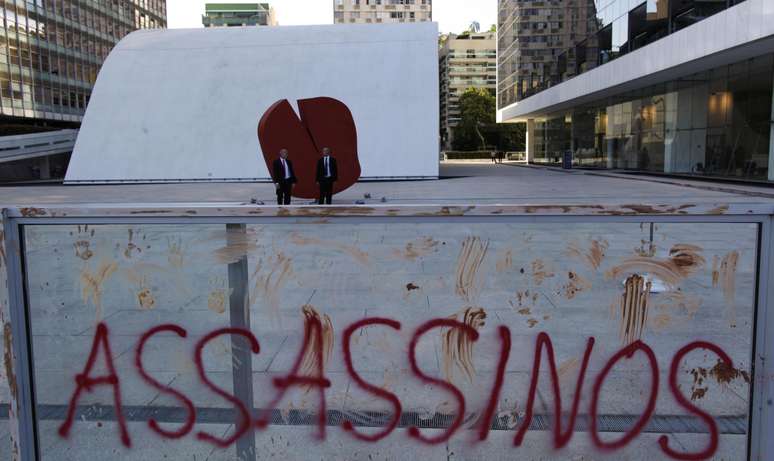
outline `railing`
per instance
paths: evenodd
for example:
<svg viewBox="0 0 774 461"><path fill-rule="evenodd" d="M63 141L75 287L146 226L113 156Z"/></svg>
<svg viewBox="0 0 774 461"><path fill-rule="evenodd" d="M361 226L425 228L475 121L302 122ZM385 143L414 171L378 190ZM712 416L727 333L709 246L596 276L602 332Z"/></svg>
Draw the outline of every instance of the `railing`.
<svg viewBox="0 0 774 461"><path fill-rule="evenodd" d="M0 241L0 319L4 325L5 364L0 375L0 426L8 429L0 447L1 459L108 459L208 458L250 460L276 453L287 459L335 459L360 457L445 459L450 450L467 459L538 458L557 448L556 457L596 459L602 451L614 459L765 459L770 438L773 364L772 202L755 198L742 203L693 202L604 204L540 203L490 206L208 207L103 206L5 209Z"/></svg>
<svg viewBox="0 0 774 461"><path fill-rule="evenodd" d="M73 150L77 136L78 130L62 130L58 131L0 137L0 163L64 153L69 153Z"/></svg>

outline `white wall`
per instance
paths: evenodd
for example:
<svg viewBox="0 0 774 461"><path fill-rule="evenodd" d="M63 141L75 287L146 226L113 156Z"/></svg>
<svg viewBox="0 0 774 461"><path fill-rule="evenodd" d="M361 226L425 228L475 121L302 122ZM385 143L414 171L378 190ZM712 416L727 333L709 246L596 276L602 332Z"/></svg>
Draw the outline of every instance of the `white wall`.
<svg viewBox="0 0 774 461"><path fill-rule="evenodd" d="M358 131L358 148L363 177L438 177L438 90L437 25L433 23L160 30L138 31L124 38L109 55L99 75L66 177L66 182L232 180L268 179L268 175L257 136L257 122L270 105L283 98L294 104L297 99L326 96L341 100L351 109Z"/></svg>

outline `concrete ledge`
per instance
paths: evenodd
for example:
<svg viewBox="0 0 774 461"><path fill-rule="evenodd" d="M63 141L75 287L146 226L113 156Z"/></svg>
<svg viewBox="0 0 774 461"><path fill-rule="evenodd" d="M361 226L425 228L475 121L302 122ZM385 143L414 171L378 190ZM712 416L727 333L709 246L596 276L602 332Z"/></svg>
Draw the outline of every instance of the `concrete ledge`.
<svg viewBox="0 0 774 461"><path fill-rule="evenodd" d="M76 206L39 207L9 207L4 210L4 215L13 218L87 218L102 217L155 218L232 217L248 218L253 217L335 218L344 217L427 217L539 216L668 216L769 215L774 213L774 200L752 202L748 199L737 203L704 203L644 204L631 201L608 205L542 203L487 205L461 204L455 205L373 205L319 206L293 205L289 206L237 205L167 204L129 204L122 206L111 204L83 204Z"/></svg>

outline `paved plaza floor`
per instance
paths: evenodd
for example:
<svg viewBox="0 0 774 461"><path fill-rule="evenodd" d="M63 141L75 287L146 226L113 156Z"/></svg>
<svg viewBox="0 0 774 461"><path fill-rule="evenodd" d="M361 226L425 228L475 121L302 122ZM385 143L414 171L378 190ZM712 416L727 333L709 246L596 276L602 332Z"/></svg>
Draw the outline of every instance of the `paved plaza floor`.
<svg viewBox="0 0 774 461"><path fill-rule="evenodd" d="M628 201L659 203L664 202L681 202L746 201L749 196L774 200L773 188L651 176L618 174L586 170L565 171L552 168L531 167L512 164L493 165L489 163L444 163L440 168L441 180L412 181L361 182L334 197L334 204L352 204L363 200L366 204L379 203L383 200L391 204L459 204L464 203L485 204L564 203L581 204ZM189 183L183 184L81 185L56 185L0 187L0 204L13 205L40 205L106 203L211 203L234 204L247 203L252 197L269 205L275 202L274 187L269 183ZM294 204L309 204L310 200L294 200Z"/></svg>

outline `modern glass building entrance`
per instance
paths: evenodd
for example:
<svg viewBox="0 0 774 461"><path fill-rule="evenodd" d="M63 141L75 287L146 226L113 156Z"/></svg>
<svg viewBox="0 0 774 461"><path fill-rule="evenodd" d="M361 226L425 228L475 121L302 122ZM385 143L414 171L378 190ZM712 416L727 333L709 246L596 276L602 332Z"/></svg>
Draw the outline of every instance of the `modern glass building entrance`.
<svg viewBox="0 0 774 461"><path fill-rule="evenodd" d="M570 152L575 167L603 168L769 182L774 181L772 121L772 88L774 84L774 3L770 0L720 1L646 0L580 0L563 3L549 2L551 8L530 8L533 3L502 0L498 47L498 120L506 123L527 122L527 160L536 164L558 164ZM520 57L536 55L541 47L541 74L534 74L535 66ZM524 39L520 31L533 22L540 40ZM570 39L557 42L556 37L569 30Z"/></svg>
<svg viewBox="0 0 774 461"><path fill-rule="evenodd" d="M639 170L650 172L687 174L754 180L768 180L769 171L774 55L769 54L683 77L679 79L614 96L535 120L535 163L547 164L560 163L564 152L572 150L574 166Z"/></svg>

